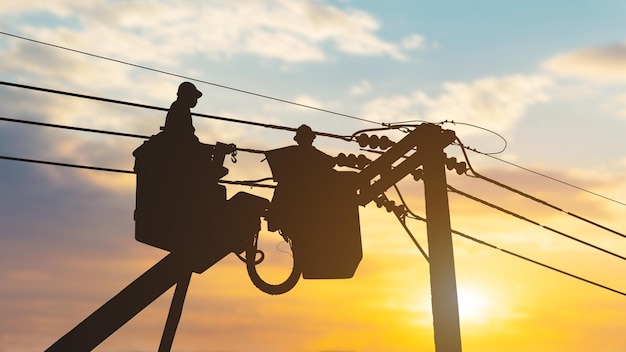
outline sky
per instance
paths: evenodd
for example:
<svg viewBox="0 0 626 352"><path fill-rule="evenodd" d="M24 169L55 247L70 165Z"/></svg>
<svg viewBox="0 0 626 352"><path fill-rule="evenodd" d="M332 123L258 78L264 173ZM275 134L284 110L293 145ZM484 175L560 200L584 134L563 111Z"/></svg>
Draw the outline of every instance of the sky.
<svg viewBox="0 0 626 352"><path fill-rule="evenodd" d="M526 221L449 191L452 229L618 291L626 292L624 260L560 235L550 228L626 257L624 214L626 163L623 133L626 127L626 2L614 1L339 1L85 1L59 0L45 4L28 0L0 3L0 81L30 85L164 107L174 102L178 85L185 79L154 70L192 78L203 95L193 112L293 127L307 124L316 131L344 135L403 121L441 123L471 149L467 157L477 172L556 206L561 212L480 179L447 172L448 184L532 220ZM0 351L29 352L47 348L168 253L134 240L135 176L0 160ZM190 352L237 351L435 351L428 264L395 217L372 204L360 208L363 258L353 278L344 280L301 280L291 292L274 297L261 292L251 284L244 265L232 254L192 280L172 350ZM463 351L626 351L626 298L622 295L453 235ZM164 112L115 105L0 85L0 117L149 135L157 134L165 119ZM141 139L85 133L0 121L0 155L130 170ZM97 347L95 351L143 352L157 350L173 292L172 288ZM194 117L197 136L205 143L234 143L241 148L269 150L294 144L293 133ZM260 274L276 282L287 275L291 261L281 237L264 229L261 236L268 260ZM228 180L252 180L272 176L263 155L239 152L237 164L227 159ZM423 217L425 206L423 184L408 177L397 184L409 208ZM318 136L313 144L328 155L362 153L357 144ZM419 244L428 249L425 223L415 220L406 221ZM135 64L127 65L20 39L6 33ZM228 198L241 191L272 199L272 190L228 185ZM251 92L360 118L354 119L241 92ZM447 155L463 158L458 144L446 147ZM617 235L567 214L571 213L616 231ZM376 131L396 141L404 136L399 131ZM392 189L387 196L399 202Z"/></svg>

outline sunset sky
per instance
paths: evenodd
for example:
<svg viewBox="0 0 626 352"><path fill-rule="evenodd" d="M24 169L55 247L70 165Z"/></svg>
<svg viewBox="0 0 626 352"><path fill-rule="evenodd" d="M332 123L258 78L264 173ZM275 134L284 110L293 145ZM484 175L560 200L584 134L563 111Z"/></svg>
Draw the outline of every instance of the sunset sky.
<svg viewBox="0 0 626 352"><path fill-rule="evenodd" d="M194 112L293 127L306 123L316 131L345 135L385 123L408 121L453 121L466 124L443 123L466 145L486 154L503 150L492 157L476 152L467 152L475 171L619 233L612 233L479 179L448 172L448 184L553 229L625 257L626 172L626 2L614 0L576 1L337 1L247 0L225 1L98 1L58 0L50 2L25 0L0 2L0 80L165 107L173 101L182 78L24 40L7 33L212 83L194 83L204 93ZM0 160L0 352L38 352L49 346L167 254L134 240L135 176ZM232 254L201 275L193 275L172 352L269 351L435 351L428 264L394 216L372 204L360 209L364 258L350 280L301 280L293 290L281 296L269 296L252 286L244 264ZM463 350L469 352L522 351L557 352L626 351L626 297L465 239L453 234ZM621 292L626 292L625 261L454 193L449 193L452 229ZM115 105L0 85L0 117L148 135L157 134L165 119L164 112ZM142 139L108 136L0 121L0 155L129 170L134 166L133 150L142 144ZM171 289L100 345L96 352L140 352L157 350L173 293ZM231 142L242 148L268 150L294 144L293 133L195 117L196 134L204 143ZM276 282L286 275L291 259L279 234L263 232L267 263L261 274ZM239 152L237 164L227 160L228 180L252 180L272 176L263 155ZM412 211L424 216L423 184L409 177L398 184ZM317 137L315 146L328 154L359 153L358 144ZM218 86L225 86L357 117L365 121L300 107ZM427 248L426 225L418 220L407 221L419 244ZM271 190L228 185L228 197L242 190L271 199ZM445 148L448 155L462 157L458 145ZM379 132L397 141L402 133ZM399 200L392 189L388 197Z"/></svg>

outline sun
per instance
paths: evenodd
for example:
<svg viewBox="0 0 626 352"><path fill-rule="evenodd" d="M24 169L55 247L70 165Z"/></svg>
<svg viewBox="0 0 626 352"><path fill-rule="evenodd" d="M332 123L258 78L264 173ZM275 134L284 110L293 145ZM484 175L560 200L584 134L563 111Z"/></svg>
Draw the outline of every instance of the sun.
<svg viewBox="0 0 626 352"><path fill-rule="evenodd" d="M462 322L470 322L481 323L486 321L488 314L487 309L488 311L489 300L488 295L484 292L478 289L470 287L458 287L457 293L459 312L459 317Z"/></svg>

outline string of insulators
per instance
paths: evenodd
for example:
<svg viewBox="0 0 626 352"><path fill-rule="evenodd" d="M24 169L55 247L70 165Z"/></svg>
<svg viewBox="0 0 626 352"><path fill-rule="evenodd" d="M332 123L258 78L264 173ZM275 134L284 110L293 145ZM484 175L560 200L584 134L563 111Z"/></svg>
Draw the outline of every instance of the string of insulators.
<svg viewBox="0 0 626 352"><path fill-rule="evenodd" d="M385 208L387 212L392 212L397 215L401 216L406 214L406 209L404 205L396 205L394 201L393 200L389 200L386 196L382 195L381 195L375 199L374 200L374 201L378 208L382 208L383 207Z"/></svg>
<svg viewBox="0 0 626 352"><path fill-rule="evenodd" d="M386 136L381 136L381 137L374 135L370 136L364 133L357 136L356 139L360 147L364 148L367 147L374 149L378 149L385 150L389 148L395 144L395 142L393 142Z"/></svg>
<svg viewBox="0 0 626 352"><path fill-rule="evenodd" d="M419 168L410 173L413 177L415 181L419 181L423 179L424 173L423 169Z"/></svg>
<svg viewBox="0 0 626 352"><path fill-rule="evenodd" d="M357 156L353 154L347 155L341 152L335 159L338 166L344 166L358 169L362 169L366 166L371 163L371 160L364 155L361 154Z"/></svg>
<svg viewBox="0 0 626 352"><path fill-rule="evenodd" d="M466 162L458 162L456 158L454 157L450 157L452 158L447 158L446 162L446 166L448 170L452 170L454 169L458 175L461 175L465 173L468 169Z"/></svg>

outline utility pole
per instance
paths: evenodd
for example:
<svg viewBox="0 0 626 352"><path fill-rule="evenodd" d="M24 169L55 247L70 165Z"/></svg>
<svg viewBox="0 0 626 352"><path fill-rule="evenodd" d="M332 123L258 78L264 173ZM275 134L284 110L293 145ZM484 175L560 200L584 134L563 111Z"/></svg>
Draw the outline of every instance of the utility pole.
<svg viewBox="0 0 626 352"><path fill-rule="evenodd" d="M423 178L424 184L430 269L431 292L435 345L437 352L458 352L462 351L461 342L457 292L449 210L446 176L446 156L443 149L453 141L455 136L453 131L441 129L438 125L426 124L419 127L421 131L418 152L422 157L424 173Z"/></svg>

